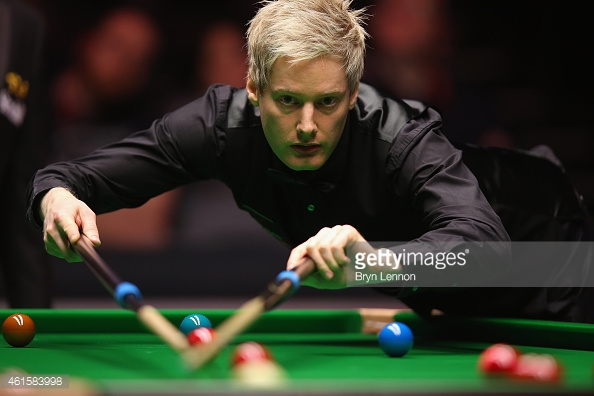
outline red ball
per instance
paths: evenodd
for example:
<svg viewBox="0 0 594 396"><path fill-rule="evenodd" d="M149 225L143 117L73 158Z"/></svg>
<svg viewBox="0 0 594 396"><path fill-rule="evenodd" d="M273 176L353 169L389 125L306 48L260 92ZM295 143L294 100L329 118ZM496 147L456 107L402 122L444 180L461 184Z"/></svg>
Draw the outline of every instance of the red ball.
<svg viewBox="0 0 594 396"><path fill-rule="evenodd" d="M195 329L194 329L187 335L187 339L190 345L208 344L213 341L216 336L216 332L212 328L206 327L200 327Z"/></svg>
<svg viewBox="0 0 594 396"><path fill-rule="evenodd" d="M560 363L553 356L546 354L541 354L529 353L520 357L513 373L513 376L518 379L551 382L557 382L561 377L562 368Z"/></svg>
<svg viewBox="0 0 594 396"><path fill-rule="evenodd" d="M33 339L35 335L36 329L34 322L27 314L15 313L7 318L3 323L2 328L2 334L7 343L15 347L23 347L29 344Z"/></svg>
<svg viewBox="0 0 594 396"><path fill-rule="evenodd" d="M273 355L268 348L261 344L256 342L251 341L249 342L245 342L237 346L234 350L232 354L232 366L234 367L239 365L243 363L263 360L270 361L274 361Z"/></svg>
<svg viewBox="0 0 594 396"><path fill-rule="evenodd" d="M502 343L498 343L490 346L483 351L479 357L478 364L478 369L482 372L488 374L501 374L513 372L517 365L520 354L518 350L510 345Z"/></svg>

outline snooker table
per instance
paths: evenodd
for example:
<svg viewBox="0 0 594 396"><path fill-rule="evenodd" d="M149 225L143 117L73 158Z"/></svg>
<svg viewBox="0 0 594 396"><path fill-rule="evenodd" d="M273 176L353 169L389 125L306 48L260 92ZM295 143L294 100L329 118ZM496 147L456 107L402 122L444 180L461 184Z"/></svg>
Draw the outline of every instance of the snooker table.
<svg viewBox="0 0 594 396"><path fill-rule="evenodd" d="M424 319L407 310L378 310L278 309L265 313L244 333L240 335L209 364L195 371L188 370L179 355L143 326L133 312L117 309L50 309L46 310L19 310L35 320L37 331L35 339L26 347L15 348L0 340L0 371L15 367L31 375L67 375L72 384L80 380L101 395L270 394L438 394L443 395L466 394L594 394L594 325L512 319L435 317ZM487 378L476 370L478 356L487 346L499 342L507 342L519 348L521 352L547 353L556 357L564 367L563 377L559 382L551 384L505 378ZM289 377L280 387L268 389L247 387L233 378L230 363L232 348L242 341L257 341L266 345ZM384 354L377 344L376 333L385 323L394 320L408 324L415 336L415 346L405 357L391 358ZM214 327L233 314L235 310L195 309L162 309L161 313L176 326L189 313L202 313L211 319ZM0 309L1 320L17 311ZM11 394L9 390L0 388L0 395ZM54 394L66 394L67 388ZM85 394L73 390L71 394Z"/></svg>

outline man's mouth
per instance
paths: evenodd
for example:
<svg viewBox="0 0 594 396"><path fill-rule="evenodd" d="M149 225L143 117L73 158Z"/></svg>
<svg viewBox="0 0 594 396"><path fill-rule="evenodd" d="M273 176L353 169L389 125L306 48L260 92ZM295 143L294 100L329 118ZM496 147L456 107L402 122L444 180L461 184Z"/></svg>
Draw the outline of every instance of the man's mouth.
<svg viewBox="0 0 594 396"><path fill-rule="evenodd" d="M291 147L294 151L302 155L311 155L315 154L321 149L321 145L317 144L295 144L291 145Z"/></svg>

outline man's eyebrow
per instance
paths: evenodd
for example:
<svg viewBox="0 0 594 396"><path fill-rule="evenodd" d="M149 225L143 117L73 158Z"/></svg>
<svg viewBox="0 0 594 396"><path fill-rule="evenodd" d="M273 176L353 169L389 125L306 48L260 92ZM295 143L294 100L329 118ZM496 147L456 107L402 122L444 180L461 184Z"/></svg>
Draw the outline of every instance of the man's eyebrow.
<svg viewBox="0 0 594 396"><path fill-rule="evenodd" d="M281 93L282 94L287 94L296 95L297 93L289 89L283 88L278 88L276 89L271 89L271 92L277 94Z"/></svg>
<svg viewBox="0 0 594 396"><path fill-rule="evenodd" d="M295 96L300 96L304 95L300 93L287 88L284 88L280 87L282 88L271 89L271 93L276 94L289 94ZM334 96L343 95L347 92L346 91L338 89L334 90L331 90L317 93L315 96Z"/></svg>

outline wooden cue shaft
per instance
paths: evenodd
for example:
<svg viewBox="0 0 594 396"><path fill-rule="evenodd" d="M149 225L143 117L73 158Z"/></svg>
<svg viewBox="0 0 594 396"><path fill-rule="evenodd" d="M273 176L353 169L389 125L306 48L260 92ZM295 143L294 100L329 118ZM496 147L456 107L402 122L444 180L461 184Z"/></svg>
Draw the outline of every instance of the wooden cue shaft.
<svg viewBox="0 0 594 396"><path fill-rule="evenodd" d="M273 308L291 291L292 285L289 280L284 280L279 284L271 283L265 292L242 305L236 314L230 317L219 325L216 330L216 337L208 344L189 348L183 355L184 360L189 368L195 370L212 360L231 340L244 331L252 324L265 312ZM311 260L307 260L305 263L293 269L300 279L304 279L315 270L315 263Z"/></svg>
<svg viewBox="0 0 594 396"><path fill-rule="evenodd" d="M159 336L163 341L176 351L180 353L186 350L190 347L189 343L183 333L170 322L156 309L152 305L144 304L136 311L138 317L141 322L155 334Z"/></svg>
<svg viewBox="0 0 594 396"><path fill-rule="evenodd" d="M144 303L134 295L129 295L128 301L130 306L136 313L139 320L149 329L173 349L180 353L190 347L186 337L179 329L174 326L157 310L153 307ZM79 253L88 266L95 275L112 294L122 281L119 277L100 256L96 251L91 241L85 235L81 235L79 241L74 245L74 249Z"/></svg>

